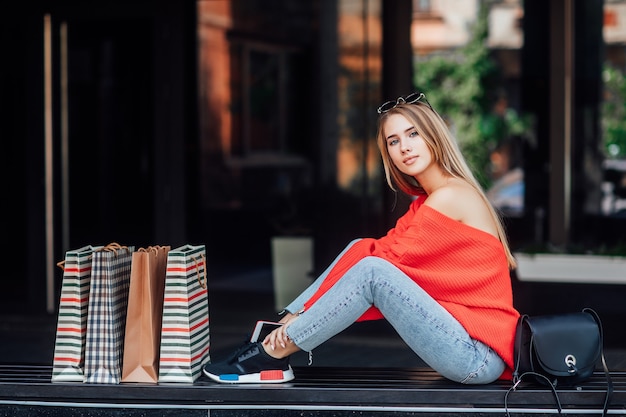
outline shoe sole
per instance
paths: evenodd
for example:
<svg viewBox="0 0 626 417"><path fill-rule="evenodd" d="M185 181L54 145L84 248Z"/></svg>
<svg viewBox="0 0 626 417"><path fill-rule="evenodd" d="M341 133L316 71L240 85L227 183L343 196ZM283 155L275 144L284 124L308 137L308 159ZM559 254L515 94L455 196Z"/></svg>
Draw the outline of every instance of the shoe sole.
<svg viewBox="0 0 626 417"><path fill-rule="evenodd" d="M208 372L203 368L203 372L207 377L216 382L223 383L229 383L233 384L242 383L281 383L290 381L296 378L290 365L287 370L269 370L258 373L248 374L245 375L231 374L216 375Z"/></svg>

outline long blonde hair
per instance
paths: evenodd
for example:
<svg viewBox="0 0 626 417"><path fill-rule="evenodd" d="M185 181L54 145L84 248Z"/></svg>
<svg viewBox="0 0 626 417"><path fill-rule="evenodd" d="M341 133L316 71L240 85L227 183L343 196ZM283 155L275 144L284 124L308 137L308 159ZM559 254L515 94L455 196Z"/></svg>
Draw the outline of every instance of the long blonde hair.
<svg viewBox="0 0 626 417"><path fill-rule="evenodd" d="M516 267L516 262L510 249L505 229L501 217L492 205L467 164L455 140L443 119L427 104L423 102L417 102L413 104L401 103L379 116L377 142L382 158L387 182L391 189L396 191L394 184L404 193L415 196L425 194L424 190L414 177L404 174L395 166L388 152L387 143L383 129L385 123L389 116L396 114L404 116L415 128L418 134L422 137L433 156L435 162L450 176L462 179L471 185L481 196L488 208L497 228L497 235L503 246L510 269Z"/></svg>

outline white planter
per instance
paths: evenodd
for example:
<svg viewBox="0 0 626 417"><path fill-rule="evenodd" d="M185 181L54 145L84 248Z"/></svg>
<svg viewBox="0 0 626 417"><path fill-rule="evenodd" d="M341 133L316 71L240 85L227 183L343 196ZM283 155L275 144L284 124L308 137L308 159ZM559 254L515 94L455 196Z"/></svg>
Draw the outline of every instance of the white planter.
<svg viewBox="0 0 626 417"><path fill-rule="evenodd" d="M517 271L517 278L522 281L597 284L626 284L626 257L618 257L591 255L561 254L533 254L515 253L518 264Z"/></svg>
<svg viewBox="0 0 626 417"><path fill-rule="evenodd" d="M312 283L312 277L309 275L313 269L313 237L274 237L271 242L272 246L272 255L273 277L274 295L276 311L281 311L297 296Z"/></svg>

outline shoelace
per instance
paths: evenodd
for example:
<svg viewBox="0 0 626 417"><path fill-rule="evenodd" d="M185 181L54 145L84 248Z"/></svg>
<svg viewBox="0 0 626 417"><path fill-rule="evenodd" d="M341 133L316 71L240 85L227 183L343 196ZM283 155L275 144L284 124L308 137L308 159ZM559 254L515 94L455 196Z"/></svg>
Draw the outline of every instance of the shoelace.
<svg viewBox="0 0 626 417"><path fill-rule="evenodd" d="M227 362L232 364L233 363L238 361L239 357L241 357L244 353L252 348L252 347L257 344L249 341L246 341L238 348L235 351L228 359Z"/></svg>
<svg viewBox="0 0 626 417"><path fill-rule="evenodd" d="M249 350L257 343L249 341L249 336L247 336L246 341L244 341L242 345L228 358L227 363L231 364L239 361L239 358L243 355ZM313 362L313 352L309 350L308 355L308 365L311 366Z"/></svg>

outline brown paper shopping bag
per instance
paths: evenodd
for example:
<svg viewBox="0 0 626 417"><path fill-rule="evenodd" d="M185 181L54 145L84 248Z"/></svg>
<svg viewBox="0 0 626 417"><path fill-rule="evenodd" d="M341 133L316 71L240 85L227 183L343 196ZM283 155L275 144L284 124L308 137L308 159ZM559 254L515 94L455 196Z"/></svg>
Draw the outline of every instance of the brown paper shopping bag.
<svg viewBox="0 0 626 417"><path fill-rule="evenodd" d="M158 383L159 354L163 303L167 260L167 255L171 246L152 246L147 248L141 248L132 254L131 272L122 369L122 382Z"/></svg>

